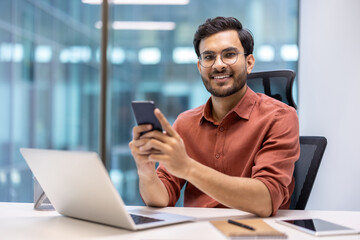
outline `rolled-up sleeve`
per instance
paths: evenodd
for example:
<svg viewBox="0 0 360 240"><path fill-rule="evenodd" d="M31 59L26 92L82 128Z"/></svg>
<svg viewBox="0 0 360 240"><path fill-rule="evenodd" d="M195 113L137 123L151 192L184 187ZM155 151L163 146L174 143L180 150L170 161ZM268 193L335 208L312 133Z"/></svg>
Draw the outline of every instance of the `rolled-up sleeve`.
<svg viewBox="0 0 360 240"><path fill-rule="evenodd" d="M169 197L169 202L168 206L175 206L175 205L179 198L181 189L185 182L185 180L177 178L169 173L168 172L164 166L160 164L158 168L157 169L157 173L159 178L162 182L167 190Z"/></svg>
<svg viewBox="0 0 360 240"><path fill-rule="evenodd" d="M273 210L272 215L276 215L278 208L288 208L290 203L289 199L290 199L294 186L293 174L295 163L298 160L300 152L299 137L299 125L297 115L295 109L288 109L280 109L275 115L270 127L266 138L264 139L263 146L255 156L254 165L252 169L252 177L261 181L265 184L269 191L271 196Z"/></svg>

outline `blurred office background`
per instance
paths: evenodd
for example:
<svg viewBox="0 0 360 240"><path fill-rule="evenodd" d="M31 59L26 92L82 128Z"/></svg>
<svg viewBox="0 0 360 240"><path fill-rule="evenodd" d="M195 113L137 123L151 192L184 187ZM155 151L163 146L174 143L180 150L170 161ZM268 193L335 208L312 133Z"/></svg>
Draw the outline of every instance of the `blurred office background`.
<svg viewBox="0 0 360 240"><path fill-rule="evenodd" d="M99 151L100 97L100 79L101 33L102 29L100 0L0 0L0 201L33 202L33 186L32 175L19 152L19 147L29 147L74 150ZM142 201L139 195L136 168L127 145L131 138L131 130L135 124L129 101L152 99L172 123L180 112L204 104L209 96L204 88L196 66L197 59L192 45L193 35L198 25L204 22L207 18L221 15L237 17L253 33L255 40L255 54L256 62L254 71L277 69L292 69L296 71L299 57L298 42L298 27L299 5L297 0L169 0L162 4L156 4L152 1L130 1L115 0L109 6L109 21L107 49L107 96L106 165L114 184L123 197L126 204L133 205L141 205ZM297 85L293 90L297 97Z"/></svg>

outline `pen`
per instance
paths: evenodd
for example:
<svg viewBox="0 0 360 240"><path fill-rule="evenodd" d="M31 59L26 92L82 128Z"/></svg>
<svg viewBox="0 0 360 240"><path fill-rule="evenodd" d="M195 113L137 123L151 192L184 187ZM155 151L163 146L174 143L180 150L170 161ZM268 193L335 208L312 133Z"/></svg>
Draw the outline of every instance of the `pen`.
<svg viewBox="0 0 360 240"><path fill-rule="evenodd" d="M238 226L245 228L249 230L255 231L255 230L254 228L250 226L236 221L230 219L229 218L228 223Z"/></svg>

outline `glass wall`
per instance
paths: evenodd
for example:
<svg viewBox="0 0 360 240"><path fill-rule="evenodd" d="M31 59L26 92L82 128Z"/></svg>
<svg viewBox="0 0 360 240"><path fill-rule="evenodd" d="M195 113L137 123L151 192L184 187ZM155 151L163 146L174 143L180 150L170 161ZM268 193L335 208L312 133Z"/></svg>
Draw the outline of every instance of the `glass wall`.
<svg viewBox="0 0 360 240"><path fill-rule="evenodd" d="M0 201L32 201L32 175L19 152L19 147L31 147L57 149L86 150L99 152L99 134L100 66L99 59L101 27L101 0L0 0L0 100L1 104L0 125ZM209 96L202 84L196 65L197 59L192 45L193 35L198 25L202 23L208 18L218 16L235 16L253 33L255 40L255 71L275 69L290 69L297 70L298 46L298 0L168 0L167 5L146 4L130 4L134 1L112 0L109 9L108 81L107 128L107 167L114 185L123 197L126 204L133 205L141 205L142 201L139 194L137 172L128 147L132 129L135 124L130 105L131 100L154 100L170 122L174 121L180 112L204 104Z"/></svg>
<svg viewBox="0 0 360 240"><path fill-rule="evenodd" d="M171 122L175 120L178 114L183 111L205 103L209 96L203 85L196 66L197 59L192 45L193 35L198 25L203 23L206 19L218 16L233 16L237 18L253 33L255 42L255 56L256 62L254 71L277 69L290 69L297 70L298 49L297 45L298 31L298 1L276 0L191 0L182 5L133 5L115 4L111 5L111 21L112 29L110 39L109 61L111 66L109 84L110 99L109 108L109 140L110 152L108 161L110 174L115 185L127 204L142 204L138 191L138 186L136 168L128 147L132 128L135 124L130 107L131 100L153 100Z"/></svg>
<svg viewBox="0 0 360 240"><path fill-rule="evenodd" d="M78 149L98 151L99 85L99 64L98 59L100 40L100 31L94 27L94 23L100 19L100 6L90 6L79 1L47 0L0 0L0 101L1 105L0 124L0 201L20 201L31 202L33 197L32 188L32 175L19 152L19 147L28 147L62 149Z"/></svg>

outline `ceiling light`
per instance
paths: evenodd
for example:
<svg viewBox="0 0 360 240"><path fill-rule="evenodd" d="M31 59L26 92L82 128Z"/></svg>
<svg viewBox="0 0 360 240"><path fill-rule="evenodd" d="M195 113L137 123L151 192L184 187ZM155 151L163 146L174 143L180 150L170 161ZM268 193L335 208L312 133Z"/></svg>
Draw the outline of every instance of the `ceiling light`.
<svg viewBox="0 0 360 240"><path fill-rule="evenodd" d="M176 47L173 51L173 61L178 64L188 64L197 63L198 59L193 47Z"/></svg>
<svg viewBox="0 0 360 240"><path fill-rule="evenodd" d="M281 47L281 53L280 51L281 57L284 61L298 61L299 53L298 46L295 44L286 44Z"/></svg>
<svg viewBox="0 0 360 240"><path fill-rule="evenodd" d="M176 26L177 25L173 22L161 22L141 21L116 21L112 22L112 28L116 30L174 30ZM102 26L102 22L100 21L95 24L96 29L97 27L99 30Z"/></svg>
<svg viewBox="0 0 360 240"><path fill-rule="evenodd" d="M161 60L161 53L160 49L156 48L142 48L139 52L138 59L139 57L139 62L142 64L158 64Z"/></svg>
<svg viewBox="0 0 360 240"><path fill-rule="evenodd" d="M185 5L189 4L190 0L109 0L107 1L111 4L134 5ZM89 4L101 4L102 2L102 0L82 0L82 3Z"/></svg>
<svg viewBox="0 0 360 240"><path fill-rule="evenodd" d="M260 47L259 45L257 52L257 56L259 60L265 62L269 62L274 61L275 57L275 50L273 46L269 45L261 45Z"/></svg>
<svg viewBox="0 0 360 240"><path fill-rule="evenodd" d="M40 46L40 45L35 48L35 61L38 62L43 63L47 63L51 61L52 57L52 50L50 46Z"/></svg>

